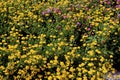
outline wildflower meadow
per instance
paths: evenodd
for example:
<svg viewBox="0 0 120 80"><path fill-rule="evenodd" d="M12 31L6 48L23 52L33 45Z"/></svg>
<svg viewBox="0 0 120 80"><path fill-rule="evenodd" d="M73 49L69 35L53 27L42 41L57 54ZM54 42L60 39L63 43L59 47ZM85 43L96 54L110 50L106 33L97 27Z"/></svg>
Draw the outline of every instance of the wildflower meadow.
<svg viewBox="0 0 120 80"><path fill-rule="evenodd" d="M120 0L0 0L0 80L107 80L107 78L111 78L113 73L120 71ZM120 74L112 79L113 80L120 80ZM111 74L105 75L110 72Z"/></svg>

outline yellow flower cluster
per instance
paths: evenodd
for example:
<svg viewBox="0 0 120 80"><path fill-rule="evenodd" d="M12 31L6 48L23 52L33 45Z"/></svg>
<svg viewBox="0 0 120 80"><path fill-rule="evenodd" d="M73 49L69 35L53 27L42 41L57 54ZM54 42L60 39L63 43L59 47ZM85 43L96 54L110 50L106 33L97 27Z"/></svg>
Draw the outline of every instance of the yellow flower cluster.
<svg viewBox="0 0 120 80"><path fill-rule="evenodd" d="M105 79L104 76L107 72L111 71L115 71L112 65L112 60L113 56L107 49L105 44L109 37L112 32L116 29L119 31L115 33L116 36L120 32L119 23L119 18L114 17L116 11L117 14L116 8L109 7L109 5L103 5L104 1L100 0L100 2L96 2L89 0L79 0L75 2L72 0L61 0L57 1L53 0L40 0L42 1L36 0L2 0L0 3L0 80L4 80L8 79L13 80L23 80L21 79L30 80L42 80L46 79L51 80L67 80L71 79L82 80L101 80ZM113 40L114 43L118 42L117 40ZM119 50L120 52L120 47ZM107 75L110 76L112 75Z"/></svg>

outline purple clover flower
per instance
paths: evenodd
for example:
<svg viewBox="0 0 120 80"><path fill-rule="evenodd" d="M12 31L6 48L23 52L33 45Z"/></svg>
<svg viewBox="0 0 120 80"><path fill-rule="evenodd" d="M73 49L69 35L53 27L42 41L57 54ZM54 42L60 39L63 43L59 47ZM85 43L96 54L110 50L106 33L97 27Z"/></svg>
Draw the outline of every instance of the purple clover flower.
<svg viewBox="0 0 120 80"><path fill-rule="evenodd" d="M47 13L43 12L42 11L42 15L45 15Z"/></svg>
<svg viewBox="0 0 120 80"><path fill-rule="evenodd" d="M54 8L52 9L54 13L61 13L61 10L56 8Z"/></svg>
<svg viewBox="0 0 120 80"><path fill-rule="evenodd" d="M52 11L51 10L49 7L47 10L42 12L41 14L43 15L48 14Z"/></svg>
<svg viewBox="0 0 120 80"><path fill-rule="evenodd" d="M109 0L104 0L104 2L107 2Z"/></svg>
<svg viewBox="0 0 120 80"><path fill-rule="evenodd" d="M66 19L68 17L65 15L63 15L63 18Z"/></svg>
<svg viewBox="0 0 120 80"><path fill-rule="evenodd" d="M107 4L111 4L110 0L109 2L108 0Z"/></svg>
<svg viewBox="0 0 120 80"><path fill-rule="evenodd" d="M57 30L60 30L61 28L61 26L57 26Z"/></svg>
<svg viewBox="0 0 120 80"><path fill-rule="evenodd" d="M117 3L120 3L120 0L117 0Z"/></svg>
<svg viewBox="0 0 120 80"><path fill-rule="evenodd" d="M48 13L52 12L51 11L51 9L49 8L45 11Z"/></svg>
<svg viewBox="0 0 120 80"><path fill-rule="evenodd" d="M118 14L118 18L120 18L120 14Z"/></svg>
<svg viewBox="0 0 120 80"><path fill-rule="evenodd" d="M81 25L81 23L79 22L77 22L77 26Z"/></svg>
<svg viewBox="0 0 120 80"><path fill-rule="evenodd" d="M117 5L114 7L119 8L120 8L120 5Z"/></svg>
<svg viewBox="0 0 120 80"><path fill-rule="evenodd" d="M87 27L87 31L90 31L91 30L90 26L88 29Z"/></svg>

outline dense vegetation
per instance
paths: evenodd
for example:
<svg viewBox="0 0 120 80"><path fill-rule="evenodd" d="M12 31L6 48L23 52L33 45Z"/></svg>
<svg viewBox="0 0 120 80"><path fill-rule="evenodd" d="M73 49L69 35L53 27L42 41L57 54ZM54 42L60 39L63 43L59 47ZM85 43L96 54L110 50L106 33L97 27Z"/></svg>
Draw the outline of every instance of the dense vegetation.
<svg viewBox="0 0 120 80"><path fill-rule="evenodd" d="M75 80L102 80L106 78L105 74L109 72L113 72L120 70L120 57L119 59L120 53L120 0L74 0L76 1L70 0L1 0L0 3L0 80L38 80L42 79L49 80L70 80L68 79ZM112 76L107 76L110 77Z"/></svg>

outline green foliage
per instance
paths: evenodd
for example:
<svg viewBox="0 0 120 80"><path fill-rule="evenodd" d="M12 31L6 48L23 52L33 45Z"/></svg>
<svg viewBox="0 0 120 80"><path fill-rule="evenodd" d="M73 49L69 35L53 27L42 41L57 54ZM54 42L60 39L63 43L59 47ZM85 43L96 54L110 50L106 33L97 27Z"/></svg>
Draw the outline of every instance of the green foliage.
<svg viewBox="0 0 120 80"><path fill-rule="evenodd" d="M10 0L6 1L4 0L0 2L0 79L3 80L9 79L11 80L15 79L16 80L21 79L32 80L46 79L50 80L54 79L67 80L71 79L84 80L103 80L106 73L110 71L119 70L119 65L120 61L119 57L120 49L120 35L119 20L120 20L118 16L119 12L119 8L114 7L119 3L113 3L116 2L111 0L111 5L108 1L96 0L91 1L87 0L82 1L64 0L57 1L51 0L30 0L32 1L26 0Z"/></svg>

